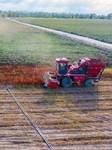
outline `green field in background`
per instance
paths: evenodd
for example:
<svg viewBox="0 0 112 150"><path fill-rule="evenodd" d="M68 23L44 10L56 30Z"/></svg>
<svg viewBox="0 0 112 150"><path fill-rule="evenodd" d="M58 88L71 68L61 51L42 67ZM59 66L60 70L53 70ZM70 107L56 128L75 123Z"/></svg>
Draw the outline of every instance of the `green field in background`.
<svg viewBox="0 0 112 150"><path fill-rule="evenodd" d="M17 18L17 20L33 24L55 29L58 30L65 31L71 33L88 37L98 40L110 43L112 43L112 20L108 20L92 19L66 19L58 18L60 19L54 18Z"/></svg>
<svg viewBox="0 0 112 150"><path fill-rule="evenodd" d="M15 65L22 64L20 65L29 64L40 64L55 65L55 58L60 57L64 57L68 58L71 62L76 61L81 57L94 57L98 56L99 53L102 53L107 61L111 61L112 57L109 52L103 51L96 48L91 47L71 40L65 39L62 37L58 35L39 30L35 28L29 27L24 25L18 24L9 20L0 18L0 64L3 65L12 64L10 65Z"/></svg>

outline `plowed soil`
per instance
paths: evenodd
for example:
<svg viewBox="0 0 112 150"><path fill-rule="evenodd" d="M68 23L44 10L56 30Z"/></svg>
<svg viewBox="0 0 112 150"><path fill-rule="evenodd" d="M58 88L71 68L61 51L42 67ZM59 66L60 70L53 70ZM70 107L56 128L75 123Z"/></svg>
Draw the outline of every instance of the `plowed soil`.
<svg viewBox="0 0 112 150"><path fill-rule="evenodd" d="M53 150L111 150L112 146L112 102L112 81L101 81L93 86L89 88L79 86L75 86L66 89L62 88L56 89L49 89L37 87L28 88L20 87L21 86L16 87L11 85L8 86L18 101L34 121L44 135L49 141L53 148ZM0 149L7 150L48 150L48 147L44 143L35 130L19 109L15 103L13 99L7 91L5 86L0 86L0 111L1 109L0 118Z"/></svg>

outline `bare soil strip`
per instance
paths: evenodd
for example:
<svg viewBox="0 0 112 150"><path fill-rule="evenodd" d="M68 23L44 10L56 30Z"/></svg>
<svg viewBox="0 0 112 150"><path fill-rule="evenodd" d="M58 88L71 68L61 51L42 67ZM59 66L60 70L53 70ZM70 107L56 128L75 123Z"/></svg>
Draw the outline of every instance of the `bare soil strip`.
<svg viewBox="0 0 112 150"><path fill-rule="evenodd" d="M27 150L25 149L30 150L38 149L41 150L48 150L48 149L45 144L41 138L36 132L29 122L18 108L15 102L14 102L12 98L9 94L4 87L0 87L0 109L1 110L0 117L0 149L7 150ZM5 102L1 102L3 99L4 101Z"/></svg>
<svg viewBox="0 0 112 150"><path fill-rule="evenodd" d="M54 150L52 148L52 146L49 142L44 136L41 132L37 125L35 123L32 119L27 113L22 106L17 100L16 98L6 84L6 88L7 90L14 100L18 107L26 117L34 128L41 137L46 144L50 150Z"/></svg>
<svg viewBox="0 0 112 150"><path fill-rule="evenodd" d="M18 101L29 115L35 122L38 126L42 132L52 145L54 150L73 150L77 149L81 150L82 149L87 150L85 149L92 150L100 150L102 149L107 150L111 150L112 144L112 125L111 127L112 121L112 104L111 106L112 98L112 81L100 81L98 84L88 89L84 87L79 86L66 89L61 88L57 89L49 89L32 87L32 88L18 86L18 87L9 86L13 94L14 94ZM0 133L1 137L0 148L6 150L4 149L10 150L15 149L24 150L22 149L33 150L47 150L46 146L43 142L38 136L33 128L25 118L16 105L11 97L3 86L0 86L0 107L1 111L0 118L1 118Z"/></svg>
<svg viewBox="0 0 112 150"><path fill-rule="evenodd" d="M43 30L49 32L55 33L64 37L70 39L85 43L85 44L93 46L104 50L111 51L112 51L112 44L107 43L99 41L86 37L76 35L65 32L59 31L52 29L47 28L34 25L28 24L29 23L24 23L19 21L13 20L15 19L10 19L10 20L20 24L26 25L32 27L37 28L41 30Z"/></svg>

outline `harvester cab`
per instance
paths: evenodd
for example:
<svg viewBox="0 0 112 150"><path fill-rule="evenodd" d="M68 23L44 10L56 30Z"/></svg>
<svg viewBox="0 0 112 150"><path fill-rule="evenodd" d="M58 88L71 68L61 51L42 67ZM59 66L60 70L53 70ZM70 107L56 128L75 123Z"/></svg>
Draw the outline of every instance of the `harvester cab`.
<svg viewBox="0 0 112 150"><path fill-rule="evenodd" d="M68 66L68 60L65 58L57 58L56 61L56 73L59 74L63 75L67 74Z"/></svg>

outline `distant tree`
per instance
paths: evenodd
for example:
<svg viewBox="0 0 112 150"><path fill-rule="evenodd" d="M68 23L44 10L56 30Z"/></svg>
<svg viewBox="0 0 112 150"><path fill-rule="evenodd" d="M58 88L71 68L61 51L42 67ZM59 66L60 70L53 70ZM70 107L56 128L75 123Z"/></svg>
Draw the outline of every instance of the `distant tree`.
<svg viewBox="0 0 112 150"><path fill-rule="evenodd" d="M7 11L6 13L5 11L1 13L2 18L8 17L7 16Z"/></svg>
<svg viewBox="0 0 112 150"><path fill-rule="evenodd" d="M100 18L101 19L106 19L106 16L105 15L101 15Z"/></svg>
<svg viewBox="0 0 112 150"><path fill-rule="evenodd" d="M80 18L80 14L76 13L75 16L75 18Z"/></svg>
<svg viewBox="0 0 112 150"><path fill-rule="evenodd" d="M96 15L95 13L87 14L71 13L61 12L63 13L59 13L51 12L53 13L43 12L33 12L17 11L4 11L0 10L0 16L4 18L7 17L31 17L46 18L77 18L81 19L79 18L84 19L112 19L112 13L111 13L107 15Z"/></svg>
<svg viewBox="0 0 112 150"><path fill-rule="evenodd" d="M112 13L111 13L107 15L107 19L112 19Z"/></svg>

